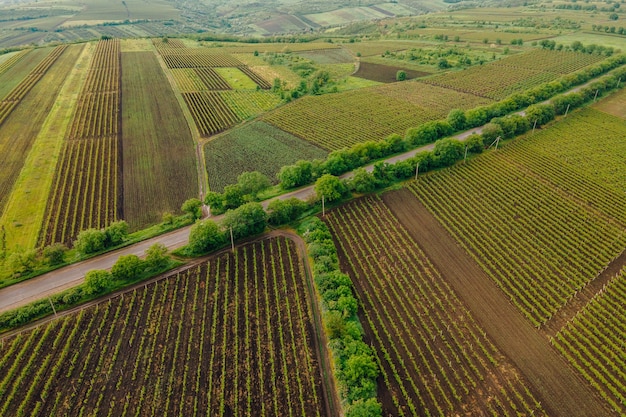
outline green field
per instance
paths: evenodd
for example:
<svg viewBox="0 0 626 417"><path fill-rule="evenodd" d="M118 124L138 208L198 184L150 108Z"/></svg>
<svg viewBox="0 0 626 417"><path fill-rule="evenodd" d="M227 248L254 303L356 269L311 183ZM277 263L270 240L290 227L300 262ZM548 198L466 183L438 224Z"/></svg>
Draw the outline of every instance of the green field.
<svg viewBox="0 0 626 417"><path fill-rule="evenodd" d="M263 122L254 122L237 128L210 141L204 147L205 157L211 191L221 192L225 185L237 183L237 176L246 171L259 171L268 176L272 182L277 182L275 175L282 166L291 164L301 159L309 160L326 157L326 152L302 140Z"/></svg>
<svg viewBox="0 0 626 417"><path fill-rule="evenodd" d="M414 127L426 121L444 118L452 108L469 109L489 102L489 100L473 95L416 82L409 81L325 96L307 97L287 105L264 117L265 121L327 150L335 150L369 140L381 140L393 133L404 135L407 128Z"/></svg>
<svg viewBox="0 0 626 417"><path fill-rule="evenodd" d="M177 213L185 200L198 195L198 178L193 138L178 102L153 52L131 52L122 54L122 124L124 204L124 218L133 229L139 229L160 221L164 213Z"/></svg>

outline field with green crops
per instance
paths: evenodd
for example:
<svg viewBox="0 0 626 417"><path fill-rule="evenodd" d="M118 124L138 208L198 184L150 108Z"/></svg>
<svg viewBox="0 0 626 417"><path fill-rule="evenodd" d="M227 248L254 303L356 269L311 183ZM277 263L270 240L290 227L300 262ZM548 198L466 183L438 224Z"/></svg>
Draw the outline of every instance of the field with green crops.
<svg viewBox="0 0 626 417"><path fill-rule="evenodd" d="M423 122L445 118L452 108L468 109L483 104L488 104L489 100L473 95L416 82L406 82L336 94L328 96L306 97L291 104L284 106L264 117L264 121L327 150L336 150L369 140L381 140L393 133L403 135L407 128L414 127Z"/></svg>
<svg viewBox="0 0 626 417"><path fill-rule="evenodd" d="M280 130L264 122L257 121L235 129L208 142L204 147L204 152L211 191L221 192L224 186L237 183L237 176L246 171L259 171L268 176L272 182L276 181L276 175L282 166L291 164L301 159L311 160L325 157L327 152L290 134Z"/></svg>

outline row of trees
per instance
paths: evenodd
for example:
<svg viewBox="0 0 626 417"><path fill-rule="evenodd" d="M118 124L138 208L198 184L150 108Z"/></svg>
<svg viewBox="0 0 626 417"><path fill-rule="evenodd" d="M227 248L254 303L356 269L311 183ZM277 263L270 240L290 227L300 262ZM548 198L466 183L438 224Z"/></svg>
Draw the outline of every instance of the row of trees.
<svg viewBox="0 0 626 417"><path fill-rule="evenodd" d="M301 224L298 231L307 244L308 252L313 261L314 280L317 292L321 298L322 308L322 318L330 349L337 383L346 417L359 417L363 416L374 417L382 415L382 406L377 400L377 385L376 380L379 374L378 365L371 347L363 341L363 329L357 317L358 304L350 277L340 272L337 252L331 235L325 224L317 216Z"/></svg>

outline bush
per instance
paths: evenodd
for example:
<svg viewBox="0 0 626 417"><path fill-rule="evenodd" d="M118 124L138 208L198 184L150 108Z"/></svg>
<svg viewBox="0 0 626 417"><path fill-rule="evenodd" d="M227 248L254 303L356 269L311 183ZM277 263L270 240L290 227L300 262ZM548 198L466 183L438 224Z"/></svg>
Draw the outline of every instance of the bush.
<svg viewBox="0 0 626 417"><path fill-rule="evenodd" d="M232 229L234 239L238 239L260 233L264 231L267 225L267 214L260 203L250 202L252 203L247 203L234 210L226 212L222 225L227 229Z"/></svg>
<svg viewBox="0 0 626 417"><path fill-rule="evenodd" d="M191 227L188 246L191 252L195 254L205 253L216 249L222 246L226 241L225 236L214 221L208 220L198 222Z"/></svg>
<svg viewBox="0 0 626 417"><path fill-rule="evenodd" d="M277 199L270 202L268 206L268 223L276 226L288 223L298 218L308 207L307 203L295 198L291 198L283 200Z"/></svg>
<svg viewBox="0 0 626 417"><path fill-rule="evenodd" d="M187 200L183 203L181 207L181 211L189 215L194 220L202 217L202 202L196 198L192 198Z"/></svg>
<svg viewBox="0 0 626 417"><path fill-rule="evenodd" d="M83 254L88 254L98 252L104 249L107 236L103 230L92 229L88 229L79 233L74 245L77 251Z"/></svg>
<svg viewBox="0 0 626 417"><path fill-rule="evenodd" d="M104 241L105 248L116 246L122 243L128 235L128 225L125 221L121 220L112 223L104 229L105 239L105 243Z"/></svg>
<svg viewBox="0 0 626 417"><path fill-rule="evenodd" d="M65 254L68 249L64 244L60 243L54 243L54 244L47 246L43 249L43 254L46 264L52 266L57 265L63 263Z"/></svg>
<svg viewBox="0 0 626 417"><path fill-rule="evenodd" d="M120 256L116 262L111 269L111 274L114 279L121 281L129 281L135 278L142 272L145 267L143 262L138 256L133 254Z"/></svg>
<svg viewBox="0 0 626 417"><path fill-rule="evenodd" d="M337 177L329 174L325 174L316 181L315 186L315 192L319 199L323 198L328 202L338 200L343 197L347 193L347 189L343 182Z"/></svg>
<svg viewBox="0 0 626 417"><path fill-rule="evenodd" d="M112 279L112 275L108 271L100 270L94 270L87 272L85 278L85 291L87 295L94 295L102 293L106 289L111 285Z"/></svg>

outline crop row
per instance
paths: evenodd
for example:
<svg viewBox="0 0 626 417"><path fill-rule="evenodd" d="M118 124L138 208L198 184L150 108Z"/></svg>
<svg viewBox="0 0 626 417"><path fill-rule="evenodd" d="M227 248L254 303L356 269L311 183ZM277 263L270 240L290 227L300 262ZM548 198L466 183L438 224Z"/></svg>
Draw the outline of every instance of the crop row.
<svg viewBox="0 0 626 417"><path fill-rule="evenodd" d="M270 92L256 91L224 91L219 94L227 104L235 113L240 120L244 120L270 110L280 104L281 100L278 96Z"/></svg>
<svg viewBox="0 0 626 417"><path fill-rule="evenodd" d="M187 68L210 67L239 67L243 65L240 61L231 55L211 53L204 50L186 49L184 53L170 54L171 53L161 54L168 68Z"/></svg>
<svg viewBox="0 0 626 417"><path fill-rule="evenodd" d="M89 228L102 228L120 218L119 183L119 139L114 136L95 140L65 141L56 172L40 238L40 245L47 245L56 241L70 244L80 231Z"/></svg>
<svg viewBox="0 0 626 417"><path fill-rule="evenodd" d="M616 413L623 415L626 410L626 314L623 307L626 302L626 269L601 290L584 309L580 311L552 341L557 348L612 407Z"/></svg>
<svg viewBox="0 0 626 417"><path fill-rule="evenodd" d="M54 175L52 191L48 199L46 213L39 239L41 246L56 242L70 244L80 231L90 228L101 228L120 218L122 214L121 189L120 179L121 175L120 119L120 75L121 53L119 40L101 40L96 46L87 77L77 101L76 109L68 129L58 165Z"/></svg>
<svg viewBox="0 0 626 417"><path fill-rule="evenodd" d="M262 89L270 89L272 86L268 81L259 75L247 66L243 65L239 66L238 65L238 69L251 79Z"/></svg>
<svg viewBox="0 0 626 417"><path fill-rule="evenodd" d="M237 116L226 103L222 98L218 92L198 92L196 93L182 93L183 97L192 114L193 118L200 133L204 136L208 136L220 132L236 124L239 120Z"/></svg>
<svg viewBox="0 0 626 417"><path fill-rule="evenodd" d="M340 255L357 290L367 335L373 343L382 372L384 387L383 397L391 396L393 407L387 402L383 415L454 415L464 413L476 415L508 415L517 412L540 415L545 414L538 403L515 372L503 372L508 368L505 357L499 353L436 269L378 197L368 197L345 205L326 215L326 221L339 242Z"/></svg>
<svg viewBox="0 0 626 417"><path fill-rule="evenodd" d="M561 165L564 164L574 170L613 190L617 191L616 195L623 195L626 191L626 171L624 167L626 163L626 129L623 119L598 111L592 108L586 108L573 114L569 114L566 119L525 139L518 145L527 148L530 152L543 155ZM612 209L611 214L620 219L624 219L623 211L625 207L623 202Z"/></svg>
<svg viewBox="0 0 626 417"><path fill-rule="evenodd" d="M281 237L243 246L235 252L219 255L202 264L72 315L26 332L0 344L0 402L3 415L113 415L117 416L284 415L326 416L319 369L312 345L311 311L303 271L293 242Z"/></svg>
<svg viewBox="0 0 626 417"><path fill-rule="evenodd" d="M14 53L14 55L0 63L0 74L4 73L6 71L14 64L18 61L25 55L31 51L30 49L24 49L24 50Z"/></svg>
<svg viewBox="0 0 626 417"><path fill-rule="evenodd" d="M1 125L10 113L43 76L65 50L68 45L60 45L55 48L34 68L30 72L18 85L14 87L4 99L0 103L0 123Z"/></svg>
<svg viewBox="0 0 626 417"><path fill-rule="evenodd" d="M513 55L497 62L493 65L506 67L511 71L516 71L521 68L526 69L531 69L537 71L549 72L561 74L567 74L581 69L604 59L603 55L591 54L569 51L553 51L545 49L536 49L526 53Z"/></svg>
<svg viewBox="0 0 626 417"><path fill-rule="evenodd" d="M310 96L289 104L268 115L263 119L279 128L328 150L336 150L370 140L379 141L393 133L404 135L407 128L414 127L425 122L445 118L453 107L465 109L472 108L480 104L485 104L489 101L483 98L417 82L409 82L386 85L379 87L323 96Z"/></svg>
<svg viewBox="0 0 626 417"><path fill-rule="evenodd" d="M468 164L425 176L410 186L411 191L419 198L512 300L534 325L540 326L553 316L562 306L601 271L626 245L626 230L598 215L584 203L563 193L560 189L537 175L520 169L521 161L510 162L506 150L474 160Z"/></svg>

